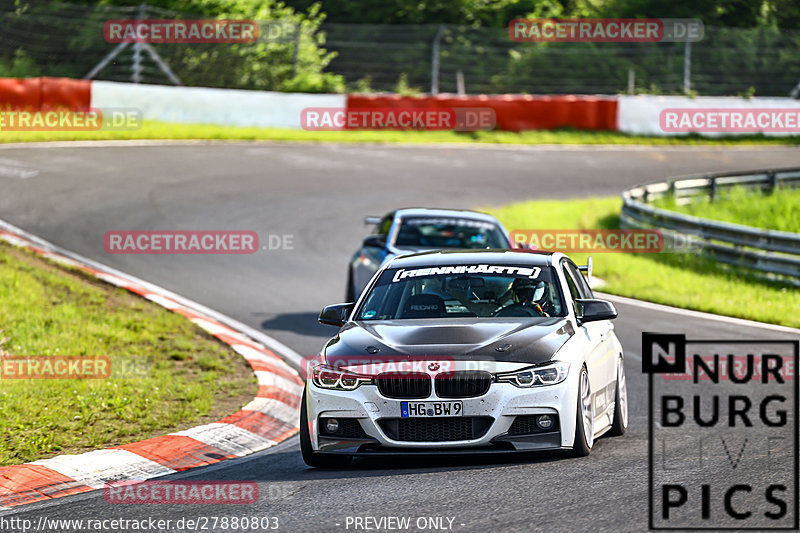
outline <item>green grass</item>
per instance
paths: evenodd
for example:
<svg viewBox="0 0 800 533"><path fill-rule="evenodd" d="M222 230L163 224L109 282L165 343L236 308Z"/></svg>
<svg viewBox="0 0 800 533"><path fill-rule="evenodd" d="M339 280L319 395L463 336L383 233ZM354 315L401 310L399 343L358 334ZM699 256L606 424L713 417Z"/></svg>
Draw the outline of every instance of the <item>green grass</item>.
<svg viewBox="0 0 800 533"><path fill-rule="evenodd" d="M772 194L763 195L759 192L737 187L718 195L713 202L708 198L699 198L686 205L677 205L672 197L659 200L653 204L658 207L705 218L775 230L800 233L800 189L778 189Z"/></svg>
<svg viewBox="0 0 800 533"><path fill-rule="evenodd" d="M694 254L660 253L637 254L621 253L594 253L594 275L605 281L604 292L690 309L800 328L800 315L797 303L800 299L800 289L787 284L762 280L750 274L720 265L712 260ZM498 217L509 231L527 229L618 229L621 199L614 197L603 198L568 200L540 200L519 203L503 207L484 210ZM579 264L585 263L587 254L568 254Z"/></svg>
<svg viewBox="0 0 800 533"><path fill-rule="evenodd" d="M551 131L547 130L528 131L520 133L497 131L461 133L449 131L334 131L330 132L248 127L233 127L197 124L170 124L146 121L141 129L130 131L57 132L28 132L0 131L0 143L88 140L185 139L196 140L338 142L347 143L486 143L509 144L591 144L686 145L800 145L800 136L779 138L756 135L738 137L706 138L694 135L682 137L655 137L635 136L614 132L579 131L568 129Z"/></svg>
<svg viewBox="0 0 800 533"><path fill-rule="evenodd" d="M256 381L248 365L240 356L184 318L123 290L108 285L75 270L62 268L22 250L0 243L0 355L107 355L113 366L126 360L134 363L141 371L123 378L115 374L106 379L0 379L0 465L18 464L60 453L76 453L106 446L123 444L212 421L237 410L255 395Z"/></svg>

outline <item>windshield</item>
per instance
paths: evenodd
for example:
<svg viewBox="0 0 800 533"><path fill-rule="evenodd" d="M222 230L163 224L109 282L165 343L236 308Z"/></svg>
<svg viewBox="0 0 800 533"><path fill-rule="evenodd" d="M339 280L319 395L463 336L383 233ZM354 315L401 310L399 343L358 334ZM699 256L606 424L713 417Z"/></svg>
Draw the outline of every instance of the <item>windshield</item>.
<svg viewBox="0 0 800 533"><path fill-rule="evenodd" d="M565 316L563 299L552 267L535 267L520 265L492 265L478 264L429 267L408 269L389 269L383 272L356 314L356 320L381 320L474 317L538 317Z"/></svg>
<svg viewBox="0 0 800 533"><path fill-rule="evenodd" d="M407 217L401 221L399 231L394 244L399 247L429 248L433 249L448 248L461 248L468 249L491 248L505 249L509 248L509 243L502 231L497 225L491 222L459 218L437 217Z"/></svg>

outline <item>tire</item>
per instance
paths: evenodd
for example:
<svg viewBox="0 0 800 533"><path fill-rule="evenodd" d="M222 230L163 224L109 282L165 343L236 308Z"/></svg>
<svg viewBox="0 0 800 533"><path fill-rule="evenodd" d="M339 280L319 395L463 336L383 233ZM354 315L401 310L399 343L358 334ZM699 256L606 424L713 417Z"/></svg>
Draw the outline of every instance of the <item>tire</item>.
<svg viewBox="0 0 800 533"><path fill-rule="evenodd" d="M303 460L308 466L318 468L341 468L349 466L352 461L352 457L348 455L330 454L326 454L313 451L309 432L306 402L306 391L304 390L302 401L300 417L300 447Z"/></svg>
<svg viewBox="0 0 800 533"><path fill-rule="evenodd" d="M594 403L591 396L591 390L588 378L588 374L586 367L582 367L579 377L576 411L576 426L572 452L571 455L575 457L584 457L589 455L594 441L593 437L594 429Z"/></svg>
<svg viewBox="0 0 800 533"><path fill-rule="evenodd" d="M348 270L346 294L345 302L352 303L356 301L355 291L353 282L352 267Z"/></svg>
<svg viewBox="0 0 800 533"><path fill-rule="evenodd" d="M620 436L626 433L628 422L628 413L627 386L624 367L624 362L622 357L618 358L617 373L617 382L616 386L614 414L611 428L609 432L609 436Z"/></svg>

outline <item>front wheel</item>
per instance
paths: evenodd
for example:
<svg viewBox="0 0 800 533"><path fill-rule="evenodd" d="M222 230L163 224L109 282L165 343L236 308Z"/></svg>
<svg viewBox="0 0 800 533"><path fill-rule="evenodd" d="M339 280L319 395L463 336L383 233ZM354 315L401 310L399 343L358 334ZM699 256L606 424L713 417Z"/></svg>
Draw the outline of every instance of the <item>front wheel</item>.
<svg viewBox="0 0 800 533"><path fill-rule="evenodd" d="M588 456L593 445L594 435L594 403L592 399L591 390L587 371L585 367L582 367L579 379L577 399L576 425L572 453L573 456L578 457Z"/></svg>
<svg viewBox="0 0 800 533"><path fill-rule="evenodd" d="M351 464L353 458L349 455L329 454L322 454L318 452L314 452L311 443L307 413L306 402L306 391L304 390L301 407L300 420L300 445L303 461L309 466L319 468L330 468L345 467Z"/></svg>
<svg viewBox="0 0 800 533"><path fill-rule="evenodd" d="M624 365L624 361L621 356L618 360L617 371L617 382L616 386L614 414L611 428L609 432L610 436L622 436L626 431L628 423L628 410L627 389Z"/></svg>

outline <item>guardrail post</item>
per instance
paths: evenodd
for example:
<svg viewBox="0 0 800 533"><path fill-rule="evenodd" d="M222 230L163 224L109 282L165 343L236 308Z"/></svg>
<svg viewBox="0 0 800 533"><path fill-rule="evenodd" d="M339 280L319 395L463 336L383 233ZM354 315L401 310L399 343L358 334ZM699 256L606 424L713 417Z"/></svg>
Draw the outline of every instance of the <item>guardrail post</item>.
<svg viewBox="0 0 800 533"><path fill-rule="evenodd" d="M768 194L774 194L777 186L777 174L773 171L769 171L767 174Z"/></svg>
<svg viewBox="0 0 800 533"><path fill-rule="evenodd" d="M714 200L716 195L717 190L717 186L716 177L712 177L711 176L710 181L709 201L713 203Z"/></svg>

